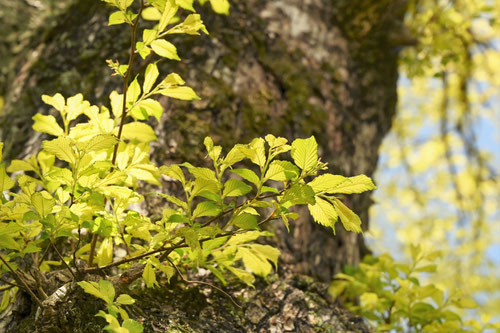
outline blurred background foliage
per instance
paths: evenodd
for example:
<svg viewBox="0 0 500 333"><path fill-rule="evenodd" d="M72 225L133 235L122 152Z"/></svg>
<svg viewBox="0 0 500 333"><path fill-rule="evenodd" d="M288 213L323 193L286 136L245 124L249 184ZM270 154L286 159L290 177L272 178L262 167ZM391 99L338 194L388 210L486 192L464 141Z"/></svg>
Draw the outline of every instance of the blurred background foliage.
<svg viewBox="0 0 500 333"><path fill-rule="evenodd" d="M410 258L411 244L420 244L425 250L442 250L443 256L436 273L428 277L432 283L446 291L459 290L464 294L475 298L480 305L477 311L483 321L499 320L500 308L500 191L499 176L500 154L500 0L411 0L405 21L416 41L415 46L404 49L400 59L399 103L397 115L390 134L386 138L381 149L381 157L375 179L378 187L370 213L372 217L369 234L372 248L376 253L389 252L399 259Z"/></svg>
<svg viewBox="0 0 500 333"><path fill-rule="evenodd" d="M371 247L377 255L386 251L399 260L410 261L412 244L420 244L425 251L441 250L443 256L436 273L428 276L429 282L446 291L458 289L465 295L475 298L480 305L475 316L483 321L499 320L500 308L500 186L499 181L500 147L500 0L408 0L406 23L415 44L402 50L400 66L399 103L397 115L390 134L385 138L375 179L378 186L371 212L372 219L368 235ZM31 38L36 31L50 31L53 18L76 0L0 0L0 19L2 23L2 37L0 41L0 96L5 95L6 87L13 78L11 69L18 55L24 51Z"/></svg>

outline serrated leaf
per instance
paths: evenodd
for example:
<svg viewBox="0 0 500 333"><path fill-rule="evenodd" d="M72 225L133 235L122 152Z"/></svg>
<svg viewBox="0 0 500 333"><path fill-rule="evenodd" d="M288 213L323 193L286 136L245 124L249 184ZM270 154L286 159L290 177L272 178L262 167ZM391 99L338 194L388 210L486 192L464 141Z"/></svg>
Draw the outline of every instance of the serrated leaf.
<svg viewBox="0 0 500 333"><path fill-rule="evenodd" d="M216 194L218 194L219 188L219 183L215 181L204 178L196 178L194 184L193 190L192 191L192 195L194 196L198 196L204 194L201 192L210 192Z"/></svg>
<svg viewBox="0 0 500 333"><path fill-rule="evenodd" d="M39 192L35 193L31 196L31 204L33 208L40 217L43 218L45 217L52 212L53 209L55 204L55 200L48 192L44 191L43 192Z"/></svg>
<svg viewBox="0 0 500 333"><path fill-rule="evenodd" d="M258 176L251 170L243 168L239 169L237 169L231 170L231 172L236 174L243 178L244 179L256 185L260 184L260 180Z"/></svg>
<svg viewBox="0 0 500 333"><path fill-rule="evenodd" d="M265 164L266 163L265 140L262 138L257 138L253 140L252 141L248 146L249 152L244 146L242 151L244 154L248 154L247 157L250 158L252 162L258 165L262 168Z"/></svg>
<svg viewBox="0 0 500 333"><path fill-rule="evenodd" d="M266 179L274 180L279 181L284 181L297 179L300 173L298 168L290 162L286 161L276 160L270 164L265 176Z"/></svg>
<svg viewBox="0 0 500 333"><path fill-rule="evenodd" d="M122 139L127 140L135 141L137 142L146 143L157 140L155 133L152 127L145 123L141 122L133 122L125 124L123 127Z"/></svg>
<svg viewBox="0 0 500 333"><path fill-rule="evenodd" d="M334 206L327 201L316 196L316 203L313 205L308 205L309 211L315 222L325 226L330 227L333 229L335 224L338 219L338 215L334 208Z"/></svg>
<svg viewBox="0 0 500 333"><path fill-rule="evenodd" d="M173 164L169 166L161 166L160 168L160 172L165 175L179 181L183 184L186 182L184 174L182 170L178 165Z"/></svg>
<svg viewBox="0 0 500 333"><path fill-rule="evenodd" d="M172 87L165 88L160 90L159 93L165 96L182 100L199 100L200 98L194 91L192 88L185 86L170 86Z"/></svg>
<svg viewBox="0 0 500 333"><path fill-rule="evenodd" d="M266 258L264 258L257 252L245 247L239 247L236 258L241 258L246 269L250 270L255 274L263 277L268 276L272 269L271 265Z"/></svg>
<svg viewBox="0 0 500 333"><path fill-rule="evenodd" d="M223 197L232 197L241 196L249 193L252 189L253 188L242 181L235 179L231 179L227 181L224 183Z"/></svg>
<svg viewBox="0 0 500 333"><path fill-rule="evenodd" d="M305 172L307 172L314 168L317 164L318 160L318 152L317 154L318 147L317 143L314 137L312 136L307 139L297 139L293 141L292 146L291 155L296 165L300 168Z"/></svg>
<svg viewBox="0 0 500 333"><path fill-rule="evenodd" d="M145 73L145 77L144 81L143 88L144 93L149 93L151 90L159 75L159 72L156 63L152 63L147 66Z"/></svg>
<svg viewBox="0 0 500 333"><path fill-rule="evenodd" d="M246 213L242 213L232 219L232 223L236 226L242 229L251 230L257 230L259 229L256 216L252 214Z"/></svg>
<svg viewBox="0 0 500 333"><path fill-rule="evenodd" d="M316 193L324 192L329 193L334 193L329 191L336 189L335 188L348 180L348 178L343 176L330 174L325 174L314 178L308 185L311 186Z"/></svg>
<svg viewBox="0 0 500 333"><path fill-rule="evenodd" d="M214 203L210 201L204 201L200 203L196 206L196 207L192 214L193 218L209 216L211 217L216 216L221 212L221 208Z"/></svg>
<svg viewBox="0 0 500 333"><path fill-rule="evenodd" d="M267 186L262 186L260 190L260 193L272 192L273 193L279 194L281 192L275 188Z"/></svg>
<svg viewBox="0 0 500 333"><path fill-rule="evenodd" d="M237 145L231 149L224 159L222 163L226 168L231 166L238 162L239 162L245 158L245 155L240 151L239 146L241 145Z"/></svg>
<svg viewBox="0 0 500 333"><path fill-rule="evenodd" d="M337 198L333 198L334 207L344 227L347 231L351 231L355 232L360 233L362 232L361 225L361 221L358 215L353 212L339 200Z"/></svg>
<svg viewBox="0 0 500 333"><path fill-rule="evenodd" d="M83 148L83 151L87 152L96 151L112 148L118 141L118 140L115 136L108 134L100 134L95 136L86 143Z"/></svg>
<svg viewBox="0 0 500 333"><path fill-rule="evenodd" d="M287 189L281 198L280 203L290 202L291 205L306 204L315 205L315 194L313 190L310 186L306 185L298 184L294 184L291 188Z"/></svg>
<svg viewBox="0 0 500 333"><path fill-rule="evenodd" d="M9 235L5 234L1 234L0 237L0 249L19 250L20 250L20 247L18 243Z"/></svg>
<svg viewBox="0 0 500 333"><path fill-rule="evenodd" d="M233 267L227 267L228 270L236 276L236 277L249 286L254 287L253 282L255 281L255 277L250 273L242 269L237 268Z"/></svg>
<svg viewBox="0 0 500 333"><path fill-rule="evenodd" d="M151 44L151 47L155 53L161 56L169 59L181 61L177 53L177 48L171 43L163 39L156 39L158 40L154 40Z"/></svg>
<svg viewBox="0 0 500 333"><path fill-rule="evenodd" d="M12 160L11 164L9 166L6 170L7 172L11 173L19 171L34 171L36 170L34 166L32 164L25 160Z"/></svg>
<svg viewBox="0 0 500 333"><path fill-rule="evenodd" d="M349 177L345 181L340 183L332 188L327 190L328 193L342 193L346 194L361 193L370 190L377 189L370 178L364 175L357 175L359 176Z"/></svg>
<svg viewBox="0 0 500 333"><path fill-rule="evenodd" d="M34 120L33 128L35 131L40 132L46 133L58 137L64 135L64 132L57 122L54 116L50 115L45 115L37 114L31 118Z"/></svg>
<svg viewBox="0 0 500 333"><path fill-rule="evenodd" d="M45 151L54 155L61 160L65 161L69 163L74 164L76 161L75 153L71 145L71 141L67 138L63 137L58 138L50 141L43 141L43 147Z"/></svg>

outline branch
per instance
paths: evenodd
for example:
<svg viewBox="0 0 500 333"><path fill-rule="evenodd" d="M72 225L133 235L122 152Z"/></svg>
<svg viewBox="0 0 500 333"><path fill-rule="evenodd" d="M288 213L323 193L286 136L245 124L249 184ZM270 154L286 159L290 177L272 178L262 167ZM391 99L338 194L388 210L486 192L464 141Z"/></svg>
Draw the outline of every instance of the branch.
<svg viewBox="0 0 500 333"><path fill-rule="evenodd" d="M220 288L208 282L193 280L187 280L182 274L177 266L167 257L166 260L172 265L179 275L183 281L189 284L201 284L206 285L212 288L217 290L229 298L234 305L241 309L243 307L237 303L232 296Z"/></svg>

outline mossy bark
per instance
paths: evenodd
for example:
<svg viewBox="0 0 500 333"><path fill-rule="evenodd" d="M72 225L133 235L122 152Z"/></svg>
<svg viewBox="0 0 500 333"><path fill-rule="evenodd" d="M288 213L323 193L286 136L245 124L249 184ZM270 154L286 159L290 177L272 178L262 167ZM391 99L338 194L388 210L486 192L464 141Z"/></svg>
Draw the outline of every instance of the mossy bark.
<svg viewBox="0 0 500 333"><path fill-rule="evenodd" d="M376 0L344 0L332 1L310 0L248 0L232 2L231 15L227 17L213 14L206 5L200 10L211 36L193 37L180 36L173 38L183 62L164 61L160 63L163 71L179 73L203 100L192 103L163 99L165 110L161 123L155 124L160 141L154 145L152 159L161 164L183 161L198 163L203 158L202 141L208 135L225 148L270 133L291 139L315 135L320 145L320 153L333 172L348 176L362 173L371 176L375 170L381 141L390 128L396 105L397 65L398 52L401 48L402 19L406 1ZM31 131L31 116L38 112L46 113L50 109L41 102L40 95L60 92L67 97L81 92L94 104L108 104L107 97L112 90L120 89L120 78L111 77L105 59L126 59L128 37L122 26L107 27L108 9L99 1L77 0L63 13L51 19L51 23L34 35L10 71L16 74L5 88L5 106L0 113L0 138L6 142L6 158L22 157L37 150L41 139ZM335 237L329 230L315 224L305 215L293 224L289 234L281 227L274 227L282 253L282 261L298 273L308 274L326 282L346 264L356 265L367 250L360 235L346 232L338 224ZM370 194L349 196L346 200L363 221L363 230L368 229L368 209L371 204ZM144 69L144 63L139 63L135 70Z"/></svg>

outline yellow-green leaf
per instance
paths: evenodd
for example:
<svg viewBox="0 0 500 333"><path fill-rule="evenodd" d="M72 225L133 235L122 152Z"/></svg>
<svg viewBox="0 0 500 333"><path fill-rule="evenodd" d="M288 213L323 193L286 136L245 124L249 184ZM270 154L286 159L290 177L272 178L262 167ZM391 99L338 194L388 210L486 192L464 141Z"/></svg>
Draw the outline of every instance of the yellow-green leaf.
<svg viewBox="0 0 500 333"><path fill-rule="evenodd" d="M292 143L292 147L291 154L294 161L297 166L301 168L304 172L308 172L317 165L318 159L318 152L317 154L318 147L315 139L312 135L309 139L297 139Z"/></svg>
<svg viewBox="0 0 500 333"><path fill-rule="evenodd" d="M227 181L224 183L223 197L233 197L240 196L244 195L248 193L252 190L252 187L241 181L236 179L231 179Z"/></svg>
<svg viewBox="0 0 500 333"><path fill-rule="evenodd" d="M160 19L158 29L160 32L164 31L166 27L170 22L175 15L178 10L178 7L176 3L172 0L167 0L165 4L165 8Z"/></svg>
<svg viewBox="0 0 500 333"><path fill-rule="evenodd" d="M116 11L109 16L108 26L120 24L125 23L126 21L125 13L122 11Z"/></svg>
<svg viewBox="0 0 500 333"><path fill-rule="evenodd" d="M42 100L44 103L52 106L57 110L61 112L64 112L65 102L65 100L63 96L59 93L58 93L53 96L46 95L42 95Z"/></svg>
<svg viewBox="0 0 500 333"><path fill-rule="evenodd" d="M194 91L192 88L185 86L170 86L172 87L165 88L159 91L160 94L170 97L182 100L192 100L196 99L199 100L200 98Z"/></svg>
<svg viewBox="0 0 500 333"><path fill-rule="evenodd" d="M161 56L169 59L181 61L177 53L177 48L171 43L163 39L158 39L156 40L155 40L151 43L151 47L155 53Z"/></svg>
<svg viewBox="0 0 500 333"><path fill-rule="evenodd" d="M143 90L145 94L150 92L150 91L157 79L159 75L159 72L156 63L152 63L147 66L145 73L145 78L143 86Z"/></svg>
<svg viewBox="0 0 500 333"><path fill-rule="evenodd" d="M43 218L45 217L52 212L53 208L55 204L55 199L46 191L41 191L43 192L38 192L33 194L31 197L31 204L33 208L38 214L39 216Z"/></svg>
<svg viewBox="0 0 500 333"><path fill-rule="evenodd" d="M74 164L76 161L75 153L71 145L71 141L67 138L63 137L58 138L50 141L43 141L43 147L45 151L54 155L61 160L65 161L69 163Z"/></svg>
<svg viewBox="0 0 500 333"><path fill-rule="evenodd" d="M146 143L157 140L157 138L152 127L142 122L133 122L123 125L122 139L128 140L142 142Z"/></svg>
<svg viewBox="0 0 500 333"><path fill-rule="evenodd" d="M347 231L351 231L355 232L360 233L362 232L361 225L361 221L358 215L357 215L346 206L342 202L336 198L333 197L335 210L340 218L341 221L344 227Z"/></svg>
<svg viewBox="0 0 500 333"><path fill-rule="evenodd" d="M108 264L112 262L113 256L113 242L112 238L108 237L103 240L97 252L97 261L99 266L107 265Z"/></svg>
<svg viewBox="0 0 500 333"><path fill-rule="evenodd" d="M230 4L228 0L210 0L211 5L214 11L219 14L229 15Z"/></svg>
<svg viewBox="0 0 500 333"><path fill-rule="evenodd" d="M325 226L330 227L334 230L334 226L338 218L338 215L333 206L327 201L316 196L316 203L313 205L308 205L309 211L315 222Z"/></svg>
<svg viewBox="0 0 500 333"><path fill-rule="evenodd" d="M148 262L145 267L142 276L144 281L147 287L149 288L153 287L158 284L156 280L156 275L153 266Z"/></svg>
<svg viewBox="0 0 500 333"><path fill-rule="evenodd" d="M148 120L149 116L154 116L159 122L163 112L163 108L159 102L155 100L151 99L144 99L137 104L130 112L132 117L137 120Z"/></svg>
<svg viewBox="0 0 500 333"><path fill-rule="evenodd" d="M45 115L37 114L31 118L34 120L33 128L35 131L40 132L46 133L58 137L64 135L64 132L57 122L54 116L50 115Z"/></svg>
<svg viewBox="0 0 500 333"><path fill-rule="evenodd" d="M332 188L327 190L328 193L345 193L343 194L361 193L370 190L377 189L370 178L364 175L357 175L359 176L350 177L346 178L346 181L340 183Z"/></svg>

